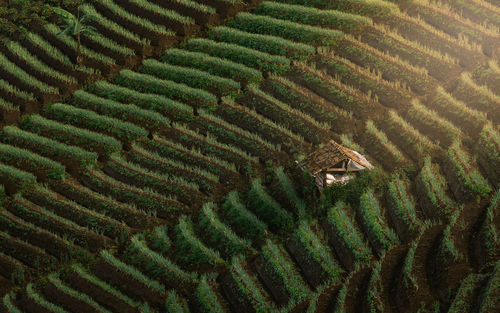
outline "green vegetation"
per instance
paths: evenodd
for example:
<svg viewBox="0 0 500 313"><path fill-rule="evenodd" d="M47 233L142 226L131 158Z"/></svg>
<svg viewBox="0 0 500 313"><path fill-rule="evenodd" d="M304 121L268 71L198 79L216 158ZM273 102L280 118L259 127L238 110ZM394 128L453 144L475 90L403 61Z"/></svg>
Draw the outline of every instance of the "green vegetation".
<svg viewBox="0 0 500 313"><path fill-rule="evenodd" d="M215 57L226 59L238 63L263 71L275 72L277 74L281 74L289 70L290 62L286 57L279 55L275 55L249 48L236 44L221 42L217 42L206 39L190 39L186 45L187 50L203 52ZM214 29L215 32L218 29Z"/></svg>
<svg viewBox="0 0 500 313"><path fill-rule="evenodd" d="M343 33L338 31L330 30L312 26L305 25L283 20L265 16L254 15L249 13L241 13L236 16L234 21L231 25L240 30L248 32L275 36L303 43L317 46L321 45L325 46L334 44L343 37Z"/></svg>
<svg viewBox="0 0 500 313"><path fill-rule="evenodd" d="M257 215L274 228L282 232L289 230L293 227L293 221L294 219L292 214L281 207L266 191L260 179L254 179L251 184L251 188L248 192L247 197L247 206L251 208Z"/></svg>
<svg viewBox="0 0 500 313"><path fill-rule="evenodd" d="M371 25L372 23L371 19L363 16L349 14L341 11L329 10L319 10L314 8L298 5L294 5L265 1L255 10L255 13L304 24L329 28L333 28L349 32L355 31L358 32L363 30L366 25Z"/></svg>
<svg viewBox="0 0 500 313"><path fill-rule="evenodd" d="M220 26L213 29L209 34L210 39L238 45L253 49L270 54L285 56L301 60L306 60L312 57L315 53L315 47L301 43L295 43L292 41L275 36L259 34L254 34L232 28Z"/></svg>

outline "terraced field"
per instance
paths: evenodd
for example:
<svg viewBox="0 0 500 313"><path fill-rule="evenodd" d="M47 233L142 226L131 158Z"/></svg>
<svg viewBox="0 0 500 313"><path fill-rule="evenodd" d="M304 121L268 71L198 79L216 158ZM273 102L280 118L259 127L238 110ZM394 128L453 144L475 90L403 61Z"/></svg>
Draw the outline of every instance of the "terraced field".
<svg viewBox="0 0 500 313"><path fill-rule="evenodd" d="M0 52L0 309L0 313L129 312L249 312L500 312L500 3L496 0L387 1L379 0L280 0L276 1L212 0L85 0L79 12L94 16L90 23L96 31L81 38L81 64L76 64L77 40L72 36L59 34L64 24L51 19L19 36L3 34ZM312 178L301 171L295 162L331 139L365 154L376 167L345 185L329 187L319 194Z"/></svg>

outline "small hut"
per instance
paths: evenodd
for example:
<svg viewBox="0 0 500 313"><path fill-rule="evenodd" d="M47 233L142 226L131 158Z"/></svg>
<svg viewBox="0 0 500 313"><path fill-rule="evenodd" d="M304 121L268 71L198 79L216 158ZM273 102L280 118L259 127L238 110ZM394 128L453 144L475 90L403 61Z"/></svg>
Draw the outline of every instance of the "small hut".
<svg viewBox="0 0 500 313"><path fill-rule="evenodd" d="M310 154L299 163L300 167L304 170L309 172L316 178L316 184L320 190L334 183L345 183L353 177L352 173L373 168L373 166L369 163L365 157L356 151L350 149L340 145L332 140L322 147Z"/></svg>

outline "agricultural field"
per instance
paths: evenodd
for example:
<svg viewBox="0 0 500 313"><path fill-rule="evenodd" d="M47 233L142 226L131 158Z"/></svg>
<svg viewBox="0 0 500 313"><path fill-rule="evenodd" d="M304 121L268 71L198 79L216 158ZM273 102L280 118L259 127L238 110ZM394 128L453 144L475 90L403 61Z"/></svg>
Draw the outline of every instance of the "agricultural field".
<svg viewBox="0 0 500 313"><path fill-rule="evenodd" d="M0 313L228 313L430 312L500 313L500 1L496 0L104 0L0 0ZM360 173L346 184L334 184L319 192L313 177L296 164L332 140L364 154L375 168Z"/></svg>

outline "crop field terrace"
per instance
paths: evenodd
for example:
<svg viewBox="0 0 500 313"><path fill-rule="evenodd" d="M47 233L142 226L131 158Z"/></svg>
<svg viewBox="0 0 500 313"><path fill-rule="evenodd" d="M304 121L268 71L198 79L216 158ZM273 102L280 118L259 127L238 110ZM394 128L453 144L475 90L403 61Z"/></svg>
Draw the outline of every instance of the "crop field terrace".
<svg viewBox="0 0 500 313"><path fill-rule="evenodd" d="M204 313L455 312L500 313L500 4L499 0L271 0L100 0L0 1L0 313L178 313L183 312ZM319 193L313 178L298 167L296 162L332 139L365 155L376 168L362 173L344 185L332 185ZM82 33L62 32L76 19Z"/></svg>

